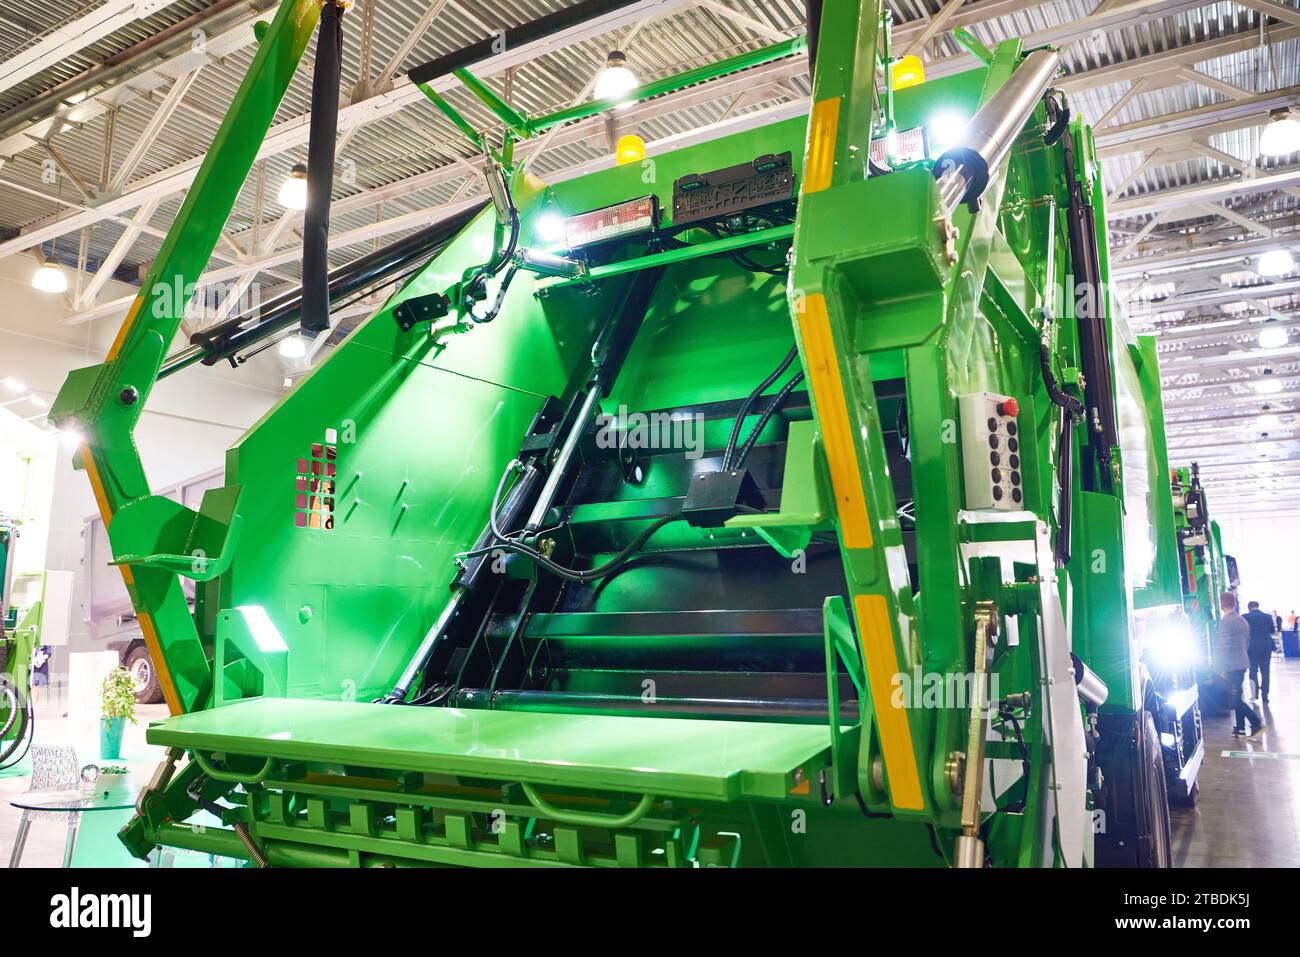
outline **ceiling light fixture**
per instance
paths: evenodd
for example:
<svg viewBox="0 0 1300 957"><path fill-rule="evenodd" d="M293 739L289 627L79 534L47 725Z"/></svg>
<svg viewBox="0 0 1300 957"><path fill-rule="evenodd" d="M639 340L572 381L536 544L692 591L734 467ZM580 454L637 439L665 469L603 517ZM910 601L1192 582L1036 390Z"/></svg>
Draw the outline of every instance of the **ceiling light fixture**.
<svg viewBox="0 0 1300 957"><path fill-rule="evenodd" d="M1279 277L1289 273L1295 269L1295 261L1290 251L1284 248L1267 250L1259 258L1256 265L1256 270L1260 275L1268 277Z"/></svg>
<svg viewBox="0 0 1300 957"><path fill-rule="evenodd" d="M1289 335L1286 328L1275 325L1268 325L1259 332L1258 339L1258 346L1262 349L1274 349L1286 346L1289 341Z"/></svg>
<svg viewBox="0 0 1300 957"><path fill-rule="evenodd" d="M1260 136L1259 149L1261 154L1271 157L1287 156L1300 150L1300 122L1288 108L1272 111L1269 121Z"/></svg>
<svg viewBox="0 0 1300 957"><path fill-rule="evenodd" d="M296 163L280 187L278 198L279 205L287 209L300 210L306 209L307 203L307 166L302 163Z"/></svg>
<svg viewBox="0 0 1300 957"><path fill-rule="evenodd" d="M307 353L307 348L306 344L300 335L294 334L282 340L279 344L279 355L283 358L292 360L303 359Z"/></svg>
<svg viewBox="0 0 1300 957"><path fill-rule="evenodd" d="M597 78L593 93L594 99L599 101L608 100L618 100L620 107L628 105L631 101L626 99L627 95L638 87L639 81L636 74L628 65L626 56L621 50L613 50L608 53L606 63Z"/></svg>
<svg viewBox="0 0 1300 957"><path fill-rule="evenodd" d="M66 292L68 285L67 276L52 258L42 257L41 264L32 276L31 284L33 288L39 291L51 294L60 294Z"/></svg>

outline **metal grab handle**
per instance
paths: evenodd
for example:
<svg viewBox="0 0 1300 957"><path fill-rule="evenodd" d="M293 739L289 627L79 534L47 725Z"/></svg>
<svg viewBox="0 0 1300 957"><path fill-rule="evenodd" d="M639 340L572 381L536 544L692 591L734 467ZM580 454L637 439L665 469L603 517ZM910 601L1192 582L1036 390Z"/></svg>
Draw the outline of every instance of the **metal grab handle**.
<svg viewBox="0 0 1300 957"><path fill-rule="evenodd" d="M556 807L539 795L529 783L521 782L523 792L532 805L544 815L562 823L575 825L612 828L621 828L630 826L641 820L650 810L655 799L653 794L644 794L637 806L627 813L618 817L604 814L565 810Z"/></svg>
<svg viewBox="0 0 1300 957"><path fill-rule="evenodd" d="M190 753L206 775L215 780L227 783L246 785L253 785L262 782L270 773L274 766L275 762L273 758L268 756L262 768L253 776L240 775L236 773L217 770L199 750L193 749Z"/></svg>

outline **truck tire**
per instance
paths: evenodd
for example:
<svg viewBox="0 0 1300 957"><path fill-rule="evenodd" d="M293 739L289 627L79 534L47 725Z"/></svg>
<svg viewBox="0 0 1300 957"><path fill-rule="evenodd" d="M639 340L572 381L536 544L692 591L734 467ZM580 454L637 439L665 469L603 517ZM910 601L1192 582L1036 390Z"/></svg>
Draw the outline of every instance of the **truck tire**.
<svg viewBox="0 0 1300 957"><path fill-rule="evenodd" d="M1099 722L1098 758L1104 778L1103 824L1095 836L1095 861L1100 867L1160 868L1172 866L1169 801L1162 753L1154 721L1150 713L1144 710L1134 714L1102 715Z"/></svg>
<svg viewBox="0 0 1300 957"><path fill-rule="evenodd" d="M135 697L138 704L154 704L163 701L163 695L158 677L147 648L143 645L136 645L127 654L123 663L131 674L136 686Z"/></svg>

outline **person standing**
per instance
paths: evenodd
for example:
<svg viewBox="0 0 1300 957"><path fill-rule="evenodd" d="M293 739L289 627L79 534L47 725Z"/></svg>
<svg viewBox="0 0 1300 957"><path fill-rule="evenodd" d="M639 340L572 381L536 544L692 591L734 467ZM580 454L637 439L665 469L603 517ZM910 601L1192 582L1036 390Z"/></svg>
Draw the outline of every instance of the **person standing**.
<svg viewBox="0 0 1300 957"><path fill-rule="evenodd" d="M1248 611L1243 617L1248 624L1250 634L1247 648L1249 668L1250 685L1253 690L1252 698L1257 699L1262 695L1263 703L1268 703L1270 686L1270 664L1274 646L1273 642L1274 620L1272 615L1262 612L1258 602L1254 601L1248 603Z"/></svg>
<svg viewBox="0 0 1300 957"><path fill-rule="evenodd" d="M1247 721L1253 726L1248 737L1256 736L1265 726L1262 718L1252 703L1246 701L1243 688L1245 673L1249 666L1248 648L1250 639L1250 625L1237 611L1237 599L1234 593L1226 591L1221 594L1220 605L1223 614L1218 622L1214 651L1214 660L1223 678L1228 681L1230 694L1234 702L1235 720L1234 735L1247 735Z"/></svg>

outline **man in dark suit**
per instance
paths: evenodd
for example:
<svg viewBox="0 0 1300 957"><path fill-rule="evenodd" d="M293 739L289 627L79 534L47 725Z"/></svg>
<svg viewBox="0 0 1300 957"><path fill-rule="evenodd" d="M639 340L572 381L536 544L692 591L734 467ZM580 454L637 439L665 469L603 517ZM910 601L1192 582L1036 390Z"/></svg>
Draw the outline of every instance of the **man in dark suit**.
<svg viewBox="0 0 1300 957"><path fill-rule="evenodd" d="M1248 604L1248 611L1243 617L1249 626L1248 658L1251 685L1254 690L1253 697L1258 698L1262 695L1263 702L1268 704L1270 684L1270 664L1273 648L1274 617L1261 611L1258 602L1253 601Z"/></svg>

